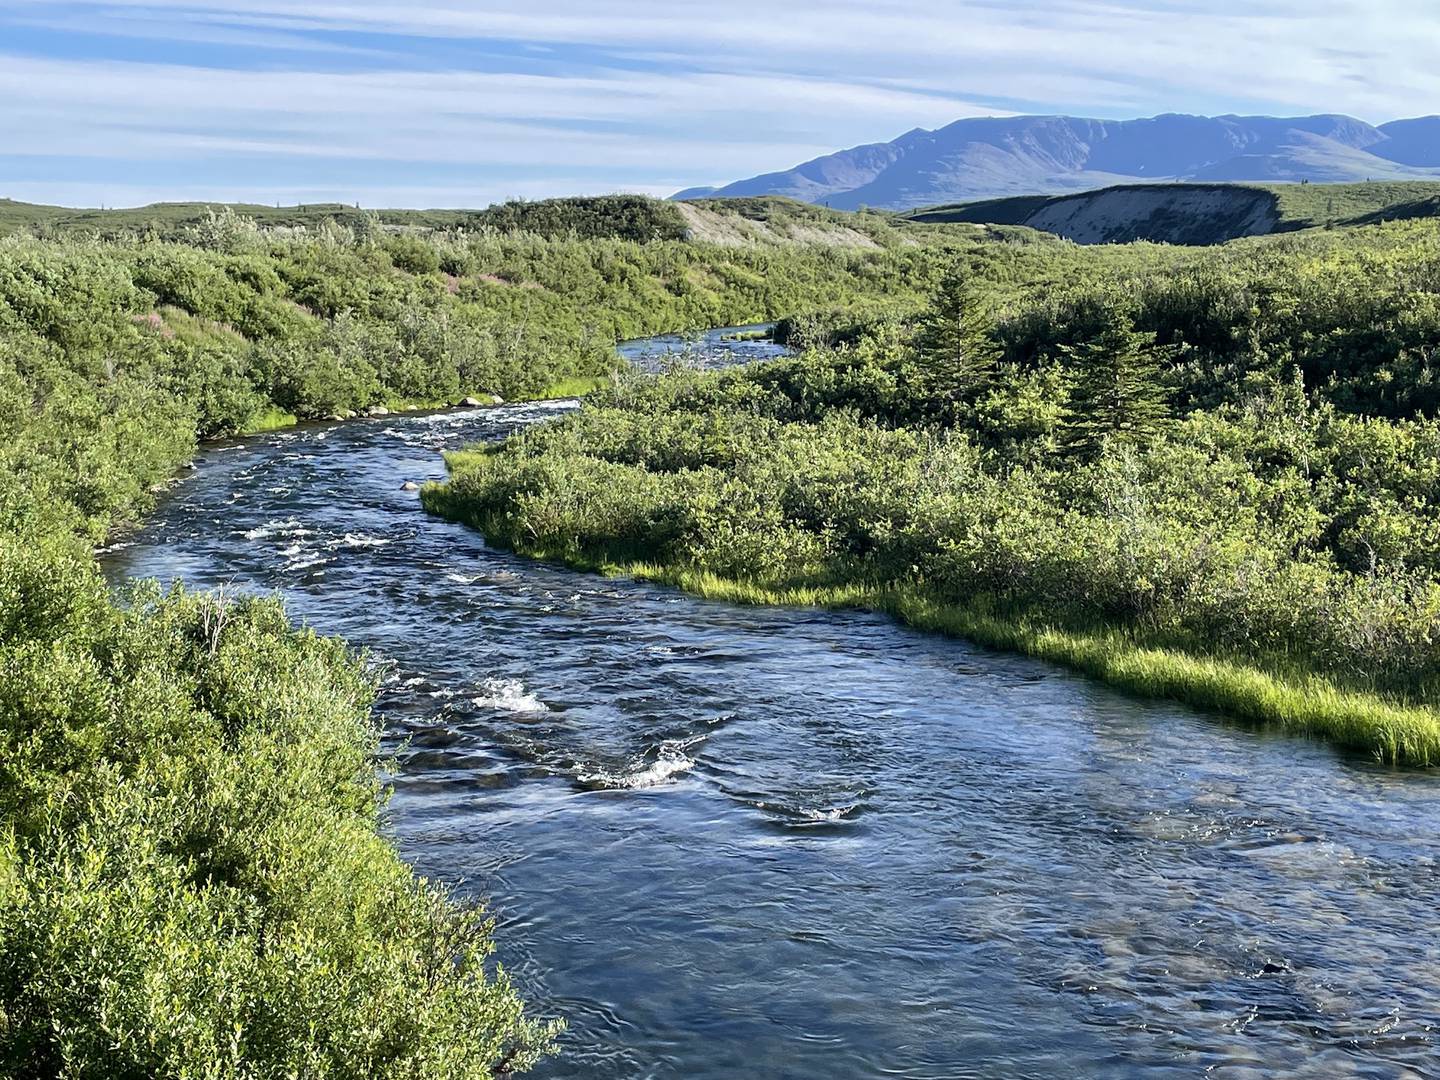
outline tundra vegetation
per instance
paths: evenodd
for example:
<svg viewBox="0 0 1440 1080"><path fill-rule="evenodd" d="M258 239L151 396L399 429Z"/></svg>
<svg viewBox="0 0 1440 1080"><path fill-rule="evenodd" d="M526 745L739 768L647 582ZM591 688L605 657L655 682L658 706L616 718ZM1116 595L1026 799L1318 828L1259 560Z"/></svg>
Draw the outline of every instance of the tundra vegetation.
<svg viewBox="0 0 1440 1080"><path fill-rule="evenodd" d="M610 372L616 338L780 317L803 355L743 372L617 381L575 418L455 461L455 480L426 501L526 550L589 564L653 564L650 573L735 599L872 604L918 622L1062 659L1131 685L1321 732L1398 761L1436 758L1434 623L1440 572L1433 347L1440 338L1440 264L1434 227L1423 223L1328 232L1199 252L1141 244L1085 249L1025 230L909 225L875 214L844 227L871 244L705 244L677 237L668 207L617 202L500 209L490 218L308 213L269 229L230 212L139 222L100 236L53 218L0 241L0 1075L19 1077L490 1077L521 1071L550 1048L554 1027L532 1020L491 954L486 916L412 874L382 836L372 671L347 647L290 625L278 603L137 586L115 598L92 560L95 546L139 520L202 440L364 410L586 387ZM733 212L824 230L834 215L760 199Z"/></svg>
<svg viewBox="0 0 1440 1080"><path fill-rule="evenodd" d="M932 251L910 243L862 252L780 247L709 248L651 228L666 209L622 200L612 205L505 210L522 230L400 231L373 216L270 231L230 212L103 239L41 228L0 240L0 1075L20 1078L489 1077L521 1071L549 1048L555 1028L531 1019L491 952L486 916L414 875L378 831L386 793L377 778L372 675L361 655L289 624L277 601L200 595L142 585L114 598L91 556L96 545L140 518L202 440L373 407L452 402L465 395L536 396L557 383L584 385L611 369L615 338L778 316L821 305L919 295L939 278Z"/></svg>
<svg viewBox="0 0 1440 1080"><path fill-rule="evenodd" d="M793 320L786 327L802 354L746 369L620 381L566 420L451 457L452 479L423 493L426 504L526 553L669 581L708 595L752 601L857 605L893 612L915 623L1065 662L1139 692L1175 697L1397 762L1428 766L1440 756L1440 226L1419 221L1272 237L1186 251L1141 244L1088 249L1047 244L944 252L952 264L927 305Z"/></svg>

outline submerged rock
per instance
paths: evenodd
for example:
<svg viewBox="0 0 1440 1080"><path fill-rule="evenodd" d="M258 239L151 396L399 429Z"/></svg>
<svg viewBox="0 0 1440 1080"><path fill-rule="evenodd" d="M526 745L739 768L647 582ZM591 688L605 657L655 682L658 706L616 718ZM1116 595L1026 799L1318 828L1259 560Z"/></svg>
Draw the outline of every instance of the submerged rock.
<svg viewBox="0 0 1440 1080"><path fill-rule="evenodd" d="M412 481L407 481L402 485L401 490L408 491L417 491L420 489L420 485Z"/></svg>

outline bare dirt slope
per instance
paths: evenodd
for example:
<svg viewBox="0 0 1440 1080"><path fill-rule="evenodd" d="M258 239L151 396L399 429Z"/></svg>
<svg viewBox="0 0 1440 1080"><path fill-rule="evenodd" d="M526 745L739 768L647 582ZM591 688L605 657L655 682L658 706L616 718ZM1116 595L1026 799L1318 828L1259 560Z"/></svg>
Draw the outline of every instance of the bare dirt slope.
<svg viewBox="0 0 1440 1080"><path fill-rule="evenodd" d="M1143 239L1182 244L1212 243L1217 240L1262 235L1274 231L1279 219L1274 195L1259 189L1230 186L1166 185L1125 186L1050 200L1024 221L1025 225L1085 244L1117 243Z"/></svg>

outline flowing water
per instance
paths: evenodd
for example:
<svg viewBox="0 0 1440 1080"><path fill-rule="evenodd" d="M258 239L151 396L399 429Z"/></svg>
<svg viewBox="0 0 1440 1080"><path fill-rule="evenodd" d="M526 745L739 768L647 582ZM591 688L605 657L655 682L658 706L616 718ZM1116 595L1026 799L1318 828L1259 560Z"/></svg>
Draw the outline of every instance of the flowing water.
<svg viewBox="0 0 1440 1080"><path fill-rule="evenodd" d="M294 617L367 648L391 665L380 705L399 755L389 828L419 871L488 898L499 920L500 955L539 1013L568 1019L562 1054L539 1070L543 1077L765 1078L1151 1076L1440 1077L1440 916L1440 776L1386 770L1317 745L1237 728L1177 706L1133 700L1049 665L910 631L881 616L724 606L654 586L589 577L489 549L477 533L426 516L402 483L443 477L439 450L497 437L575 406L555 403L307 427L209 448L145 530L105 556L110 573L283 593ZM768 351L738 342L731 360Z"/></svg>

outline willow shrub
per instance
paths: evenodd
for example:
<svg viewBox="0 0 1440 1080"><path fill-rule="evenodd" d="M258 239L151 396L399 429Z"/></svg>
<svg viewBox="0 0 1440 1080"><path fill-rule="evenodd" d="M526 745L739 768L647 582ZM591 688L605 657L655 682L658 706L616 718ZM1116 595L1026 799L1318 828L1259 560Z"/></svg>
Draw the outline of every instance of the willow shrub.
<svg viewBox="0 0 1440 1080"><path fill-rule="evenodd" d="M0 1001L0 1075L16 1077L174 1078L307 1077L482 1078L527 1067L545 1050L552 1030L529 1020L503 972L489 965L490 925L480 910L459 905L407 869L377 829L384 796L375 774L376 734L368 715L374 686L362 663L340 643L290 628L279 603L142 590L123 608L113 605L98 573L89 562L0 539Z"/></svg>

